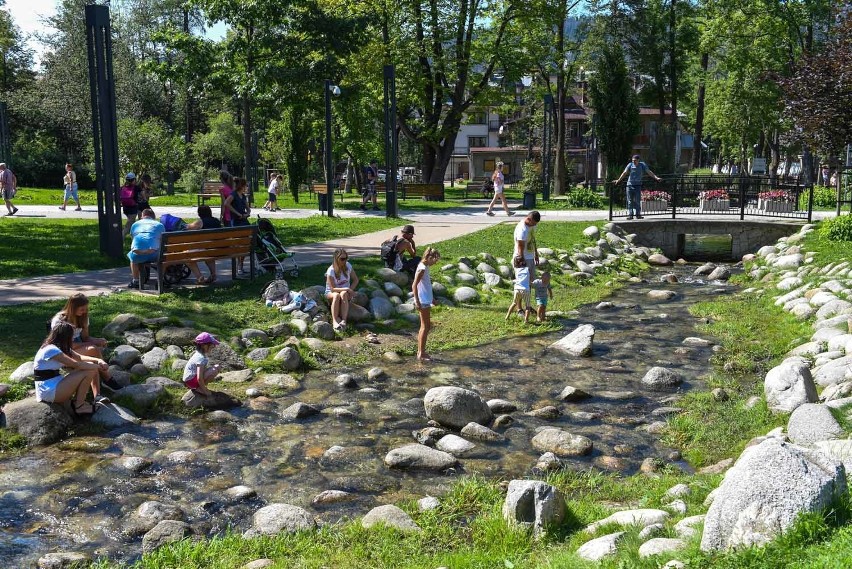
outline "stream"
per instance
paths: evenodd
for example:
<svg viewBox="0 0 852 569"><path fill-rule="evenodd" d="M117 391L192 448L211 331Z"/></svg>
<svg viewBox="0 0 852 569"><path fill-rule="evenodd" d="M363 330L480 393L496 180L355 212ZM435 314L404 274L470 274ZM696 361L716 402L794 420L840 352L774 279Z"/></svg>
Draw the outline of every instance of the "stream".
<svg viewBox="0 0 852 569"><path fill-rule="evenodd" d="M327 369L311 371L300 381L300 387L276 399L260 398L232 411L233 421L217 422L204 415L188 419L168 417L97 436L77 436L50 447L34 449L0 462L0 558L4 567L31 567L45 552L79 551L129 562L141 555L141 530L133 528L133 513L141 503L152 500L180 507L196 532L211 536L229 529L240 532L250 527L252 514L266 503L283 502L307 508L323 524L366 514L373 506L431 495L440 497L459 476L471 473L502 479L530 476L540 454L530 444L536 429L547 424L590 438L595 446L592 455L564 460L570 468L602 467L632 474L646 457L667 457L672 452L642 427L665 418L651 415L654 409L676 405L676 396L703 385L713 347L686 347L681 341L697 334L689 305L733 292L735 286L690 276L695 267L687 265L664 271L679 274L680 284L659 283L661 271L651 271L644 282L627 286L606 300L610 307L586 306L562 321L563 331L442 353L429 365L381 363L387 377L368 382L365 369ZM389 470L382 461L390 449L414 442L411 432L427 426L422 400L429 387L451 384L475 390L485 399L500 398L518 405L504 443L479 442L471 455L460 458L461 467L443 474ZM572 359L545 348L582 323L593 323L597 331L593 357ZM645 390L639 380L655 364L676 370L686 381L675 391L656 392ZM294 422L282 420L280 411L299 400L326 410L320 415ZM330 489L352 493L348 501L312 506L313 496ZM580 403L562 403L557 396L568 384L594 395ZM556 420L535 419L524 412L552 404L563 412ZM239 484L255 489L257 496L243 501L230 498L224 491ZM343 372L354 374L362 390L339 388L333 379ZM648 290L673 289L678 296L662 303L648 299ZM143 457L142 470L130 470L123 462L128 457Z"/></svg>

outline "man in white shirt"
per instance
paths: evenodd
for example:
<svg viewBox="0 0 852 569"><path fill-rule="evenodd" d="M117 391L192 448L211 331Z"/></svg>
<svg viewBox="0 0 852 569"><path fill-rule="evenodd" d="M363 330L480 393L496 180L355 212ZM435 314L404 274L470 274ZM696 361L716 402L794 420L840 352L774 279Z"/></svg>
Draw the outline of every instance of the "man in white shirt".
<svg viewBox="0 0 852 569"><path fill-rule="evenodd" d="M539 211L533 210L522 220L517 225L514 232L514 237L515 245L514 256L520 256L524 258L529 269L531 281L535 279L536 266L539 264L539 257L534 234L534 228L540 221L541 217Z"/></svg>

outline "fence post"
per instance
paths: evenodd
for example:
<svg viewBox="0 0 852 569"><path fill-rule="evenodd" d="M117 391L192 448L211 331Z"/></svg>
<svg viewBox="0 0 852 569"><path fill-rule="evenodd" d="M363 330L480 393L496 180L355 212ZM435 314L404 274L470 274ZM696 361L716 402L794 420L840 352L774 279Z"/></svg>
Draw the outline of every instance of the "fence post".
<svg viewBox="0 0 852 569"><path fill-rule="evenodd" d="M742 175L739 180L739 189L740 211L740 220L744 220L746 201L745 203L746 193L746 186Z"/></svg>
<svg viewBox="0 0 852 569"><path fill-rule="evenodd" d="M614 184L607 179L605 182L605 187L607 194L609 198L609 209L608 220L612 222L613 216Z"/></svg>
<svg viewBox="0 0 852 569"><path fill-rule="evenodd" d="M675 178L674 183L672 190L672 219L676 218L677 201L678 193L678 186L679 188L678 178Z"/></svg>
<svg viewBox="0 0 852 569"><path fill-rule="evenodd" d="M808 191L808 212L807 219L808 223L812 223L813 201L813 184L810 184L807 189Z"/></svg>

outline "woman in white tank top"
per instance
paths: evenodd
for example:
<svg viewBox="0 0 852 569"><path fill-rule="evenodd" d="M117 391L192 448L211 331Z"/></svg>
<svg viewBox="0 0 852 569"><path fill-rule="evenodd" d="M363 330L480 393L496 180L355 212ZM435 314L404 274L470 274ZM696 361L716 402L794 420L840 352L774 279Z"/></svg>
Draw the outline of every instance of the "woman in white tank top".
<svg viewBox="0 0 852 569"><path fill-rule="evenodd" d="M492 180L494 188L494 195L486 211L486 215L493 216L492 209L498 198L500 199L507 216L511 216L512 214L509 209L507 203L504 193L504 183L505 181L503 171L503 162L497 162L492 176Z"/></svg>

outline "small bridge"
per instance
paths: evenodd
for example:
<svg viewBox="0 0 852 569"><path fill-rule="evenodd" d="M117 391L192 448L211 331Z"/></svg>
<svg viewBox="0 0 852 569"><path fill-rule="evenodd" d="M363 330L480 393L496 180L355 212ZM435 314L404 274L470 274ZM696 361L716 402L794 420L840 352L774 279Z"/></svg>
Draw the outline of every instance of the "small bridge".
<svg viewBox="0 0 852 569"><path fill-rule="evenodd" d="M804 223L800 222L765 220L711 219L689 219L685 218L675 219L656 218L636 221L629 221L621 219L612 221L627 233L636 235L635 243L649 247L660 248L667 257L674 259L684 256L685 245L689 236L708 235L727 235L731 237L731 259L740 259L743 255L755 252L762 246L773 244L781 237L788 236L800 230Z"/></svg>

